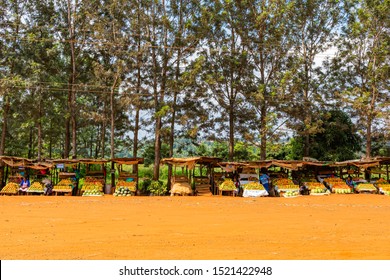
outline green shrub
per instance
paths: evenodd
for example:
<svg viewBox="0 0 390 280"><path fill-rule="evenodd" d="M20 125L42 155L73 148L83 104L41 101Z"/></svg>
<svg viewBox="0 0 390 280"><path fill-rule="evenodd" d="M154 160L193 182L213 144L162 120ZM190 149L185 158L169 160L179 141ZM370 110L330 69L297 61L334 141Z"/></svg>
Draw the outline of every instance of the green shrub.
<svg viewBox="0 0 390 280"><path fill-rule="evenodd" d="M148 190L151 194L158 195L158 196L165 195L167 191L167 185L165 184L161 181L152 181L148 188Z"/></svg>

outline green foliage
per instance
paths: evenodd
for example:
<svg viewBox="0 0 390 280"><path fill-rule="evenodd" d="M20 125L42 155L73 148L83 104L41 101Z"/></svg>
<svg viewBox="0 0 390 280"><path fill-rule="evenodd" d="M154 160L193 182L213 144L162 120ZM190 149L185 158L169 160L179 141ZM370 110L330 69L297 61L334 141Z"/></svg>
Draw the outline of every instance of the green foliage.
<svg viewBox="0 0 390 280"><path fill-rule="evenodd" d="M165 195L167 192L167 185L161 181L151 181L151 183L148 187L148 190L151 194L159 196Z"/></svg>

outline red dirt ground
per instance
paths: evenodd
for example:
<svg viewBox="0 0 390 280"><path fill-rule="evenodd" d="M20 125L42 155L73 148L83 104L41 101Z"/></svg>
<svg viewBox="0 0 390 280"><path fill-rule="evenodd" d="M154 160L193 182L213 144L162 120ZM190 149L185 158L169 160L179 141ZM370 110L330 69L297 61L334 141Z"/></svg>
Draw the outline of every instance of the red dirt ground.
<svg viewBox="0 0 390 280"><path fill-rule="evenodd" d="M39 260L55 259L68 260L76 259L105 260L190 260L231 259L248 260L252 259L301 260L330 260L351 259L355 260L390 259L390 196L364 194L352 195L305 196L294 198L270 198L212 197L114 197L110 195L102 197L38 196L0 196L0 259Z"/></svg>

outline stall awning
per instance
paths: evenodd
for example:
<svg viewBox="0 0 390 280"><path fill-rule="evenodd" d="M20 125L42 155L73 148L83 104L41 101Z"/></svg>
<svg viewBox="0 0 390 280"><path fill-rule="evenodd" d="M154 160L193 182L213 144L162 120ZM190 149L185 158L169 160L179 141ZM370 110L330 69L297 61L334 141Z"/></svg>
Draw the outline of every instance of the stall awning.
<svg viewBox="0 0 390 280"><path fill-rule="evenodd" d="M176 166L185 166L189 168L189 169L193 169L194 168L196 164L200 164L207 165L207 164L214 165L218 163L218 162L222 160L220 158L212 157L191 157L187 158L168 158L162 159L160 163L162 164L166 164Z"/></svg>
<svg viewBox="0 0 390 280"><path fill-rule="evenodd" d="M140 164L144 163L144 158L115 158L110 160L113 162L119 164L129 165Z"/></svg>

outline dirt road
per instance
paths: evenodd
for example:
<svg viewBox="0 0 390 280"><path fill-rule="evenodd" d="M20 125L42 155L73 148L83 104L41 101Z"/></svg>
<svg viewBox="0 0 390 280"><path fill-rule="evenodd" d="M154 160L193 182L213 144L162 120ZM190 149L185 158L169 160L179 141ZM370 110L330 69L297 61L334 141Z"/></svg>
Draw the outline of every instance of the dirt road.
<svg viewBox="0 0 390 280"><path fill-rule="evenodd" d="M352 260L390 259L390 197L381 195L356 194L352 195L308 196L289 198L194 197L119 197L107 196L103 197L37 196L0 196L0 259L17 259L21 260L40 259L84 259L171 260L250 259L303 260L307 259L324 260L354 259Z"/></svg>

